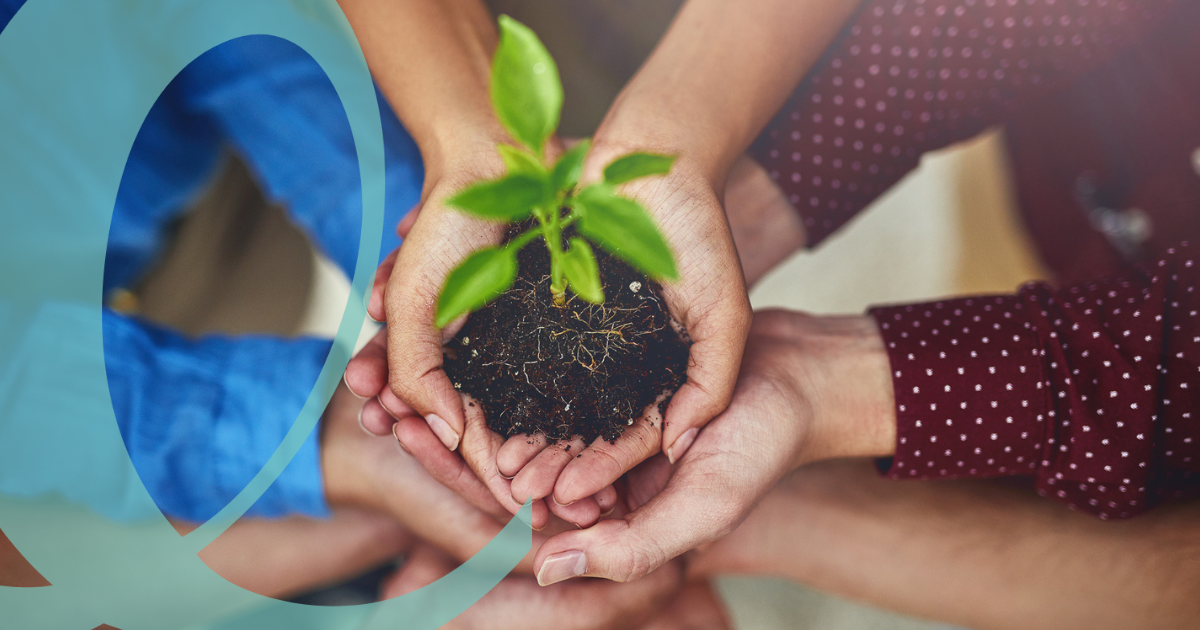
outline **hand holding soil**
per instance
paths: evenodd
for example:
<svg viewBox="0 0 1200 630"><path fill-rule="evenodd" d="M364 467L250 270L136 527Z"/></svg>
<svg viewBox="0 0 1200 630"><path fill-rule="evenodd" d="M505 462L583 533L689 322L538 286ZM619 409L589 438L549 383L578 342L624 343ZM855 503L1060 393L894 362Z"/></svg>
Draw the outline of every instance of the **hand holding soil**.
<svg viewBox="0 0 1200 630"><path fill-rule="evenodd" d="M833 458L882 456L894 450L895 424L888 358L874 321L868 316L819 318L785 311L757 312L743 359L739 380L730 407L704 428L684 459L671 468L658 456L630 472L624 479L618 510L630 512L624 518L604 520L586 530L561 532L542 545L534 560L540 583L549 584L580 576L601 577L619 581L634 581L679 555L731 533L782 475L808 462Z"/></svg>

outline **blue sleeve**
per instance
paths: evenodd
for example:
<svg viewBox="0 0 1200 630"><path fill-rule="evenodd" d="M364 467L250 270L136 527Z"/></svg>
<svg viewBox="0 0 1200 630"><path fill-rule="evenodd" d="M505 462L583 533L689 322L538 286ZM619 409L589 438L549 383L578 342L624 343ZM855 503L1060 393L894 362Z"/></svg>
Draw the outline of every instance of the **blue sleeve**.
<svg viewBox="0 0 1200 630"><path fill-rule="evenodd" d="M105 310L104 317L104 343L110 393L119 427L131 458L147 490L165 514L193 521L204 521L212 517L248 483L275 450L298 415L330 350L331 342L317 339L286 339L268 336L208 337L192 341L173 332ZM249 512L252 516L275 517L297 512L314 516L327 516L319 458L318 437L314 431L295 458Z"/></svg>
<svg viewBox="0 0 1200 630"><path fill-rule="evenodd" d="M346 114L331 82L317 63L299 47L284 40L264 35L240 38L208 51L180 75L183 108L212 122L245 159L270 200L283 206L319 248L348 274L353 273L361 230L361 187L356 150ZM419 201L425 174L418 149L384 99L377 93L384 134L386 181L385 216L380 259L400 244L394 228Z"/></svg>
<svg viewBox="0 0 1200 630"><path fill-rule="evenodd" d="M257 36L235 40L212 49L187 66L157 102L133 146L114 212L106 274L106 289L131 280L152 260L171 216L181 211L181 199L211 172L221 142L231 144L242 156L271 200L282 205L315 243L348 274L354 268L361 225L361 196L357 157L346 117L333 87L316 62L295 45L275 37ZM279 444L310 391L331 344L325 341L250 336L192 341L148 324L105 313L105 355L116 415L131 457L152 497L166 514L201 521L212 516L249 481ZM418 202L424 173L417 148L384 101L380 100L385 146L387 193L381 257L399 245L393 226ZM326 514L316 437L310 437L304 448L251 511L251 515Z"/></svg>

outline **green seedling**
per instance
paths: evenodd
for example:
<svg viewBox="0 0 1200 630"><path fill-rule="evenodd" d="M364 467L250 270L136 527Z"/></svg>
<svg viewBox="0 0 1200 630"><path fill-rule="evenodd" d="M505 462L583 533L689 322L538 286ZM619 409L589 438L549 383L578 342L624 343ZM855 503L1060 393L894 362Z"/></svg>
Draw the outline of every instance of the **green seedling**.
<svg viewBox="0 0 1200 630"><path fill-rule="evenodd" d="M474 184L448 199L447 206L488 220L509 223L535 218L536 225L503 245L477 250L450 273L438 299L435 321L439 328L495 299L512 285L517 275L517 251L540 237L550 254L551 293L556 307L567 303L567 289L587 302L601 304L605 298L591 241L654 280L675 280L678 276L675 260L662 234L641 203L615 194L618 185L643 177L668 173L675 157L636 152L616 159L603 170L603 181L579 188L578 184L591 141L585 139L564 153L553 165L546 165L544 146L558 126L564 95L555 62L532 30L507 16L499 17L500 41L492 66L490 92L493 109L515 143L497 146L507 171L503 177ZM564 244L563 230L573 224L577 235Z"/></svg>

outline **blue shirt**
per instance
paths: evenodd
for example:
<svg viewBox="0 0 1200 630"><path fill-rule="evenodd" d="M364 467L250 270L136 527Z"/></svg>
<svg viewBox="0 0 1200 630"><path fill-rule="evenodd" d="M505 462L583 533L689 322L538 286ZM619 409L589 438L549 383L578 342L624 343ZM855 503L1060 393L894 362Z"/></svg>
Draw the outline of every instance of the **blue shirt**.
<svg viewBox="0 0 1200 630"><path fill-rule="evenodd" d="M224 151L232 148L248 164L268 198L286 208L292 219L325 254L349 274L356 261L361 219L361 195L357 160L349 125L335 90L318 65L296 45L270 36L253 36L228 42L202 55L175 78L150 111L129 156L113 215L104 278L104 292L136 282L162 251L170 225L211 178ZM211 336L195 339L107 310L104 314L104 341L110 393L123 438L144 485L165 514L193 521L206 521L238 493L270 457L297 416L330 349L329 340L264 336ZM387 194L383 254L400 244L392 228L419 200L424 171L416 147L384 100L380 99L386 155ZM296 513L318 516L327 514L315 433L280 477L247 514L268 517ZM5 26L25 0L0 0L0 30Z"/></svg>

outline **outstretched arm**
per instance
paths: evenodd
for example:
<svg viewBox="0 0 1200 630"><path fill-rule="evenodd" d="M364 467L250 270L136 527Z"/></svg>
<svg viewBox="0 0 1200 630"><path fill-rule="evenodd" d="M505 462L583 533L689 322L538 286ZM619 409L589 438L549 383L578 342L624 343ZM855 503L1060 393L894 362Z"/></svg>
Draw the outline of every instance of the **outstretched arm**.
<svg viewBox="0 0 1200 630"><path fill-rule="evenodd" d="M832 593L909 614L982 630L1058 628L1190 628L1200 615L1200 506L1195 503L1174 505L1130 521L1106 523L1040 499L1026 487L985 481L937 481L896 484L878 476L871 461L831 461L799 469L774 488L735 532L695 557L689 568L700 574L734 573L769 574L789 578Z"/></svg>

